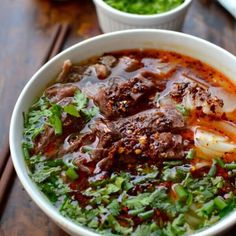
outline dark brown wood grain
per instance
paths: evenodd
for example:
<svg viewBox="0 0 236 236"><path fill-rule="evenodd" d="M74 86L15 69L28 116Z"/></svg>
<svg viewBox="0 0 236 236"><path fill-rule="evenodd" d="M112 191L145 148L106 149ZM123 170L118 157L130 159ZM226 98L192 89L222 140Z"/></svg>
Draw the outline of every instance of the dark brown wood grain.
<svg viewBox="0 0 236 236"><path fill-rule="evenodd" d="M49 42L51 38L52 32L56 24L67 23L71 24L71 30L68 38L63 47L64 48L89 37L97 35L101 33L98 25L97 18L94 7L91 0L69 0L64 3L57 3L47 0L1 0L0 15L0 45L5 45L1 47L0 60L0 102L0 120L1 124L0 129L1 134L0 143L0 153L3 157L7 151L9 122L12 110L15 102L21 90L27 81L40 65L49 48ZM12 181L12 187L9 193L0 222L0 236L29 236L33 235L40 236L63 236L67 235L54 224L37 206L29 197L22 187L17 178ZM194 0L185 21L182 31L208 40L228 50L236 56L236 22L232 16L227 12L214 0ZM236 228L233 228L230 232L224 235L231 236L235 235Z"/></svg>

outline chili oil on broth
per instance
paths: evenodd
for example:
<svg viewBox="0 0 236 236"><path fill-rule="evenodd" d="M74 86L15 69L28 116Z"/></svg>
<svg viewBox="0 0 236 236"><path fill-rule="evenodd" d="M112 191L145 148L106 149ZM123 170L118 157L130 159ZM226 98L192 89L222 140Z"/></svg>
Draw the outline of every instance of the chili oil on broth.
<svg viewBox="0 0 236 236"><path fill-rule="evenodd" d="M236 90L235 85L218 71L199 61L176 53L156 50L128 50L117 52L107 53L100 57L95 57L78 65L72 65L69 60L65 61L63 67L54 84L48 87L40 98L29 110L25 117L24 137L22 146L27 165L32 179L64 216L79 224L103 234L134 235L180 235L189 234L210 226L235 209L236 142L235 137L235 105L234 101Z"/></svg>

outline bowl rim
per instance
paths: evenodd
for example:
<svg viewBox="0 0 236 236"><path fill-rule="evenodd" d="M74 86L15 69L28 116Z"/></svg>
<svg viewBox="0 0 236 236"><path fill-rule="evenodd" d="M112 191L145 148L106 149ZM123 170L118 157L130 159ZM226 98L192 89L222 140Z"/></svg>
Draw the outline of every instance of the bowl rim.
<svg viewBox="0 0 236 236"><path fill-rule="evenodd" d="M182 10L189 5L192 1L193 0L185 0L183 3L176 7L168 11L161 13L147 15L139 14L124 12L115 8L114 8L106 3L102 0L93 0L95 4L99 5L100 7L109 12L120 17L124 17L132 19L153 20L151 19L154 19L155 20L167 17L173 15L178 12Z"/></svg>
<svg viewBox="0 0 236 236"><path fill-rule="evenodd" d="M218 46L203 39L187 34L168 30L146 29L135 29L127 31L125 30L100 35L88 39L71 46L54 57L50 60L37 71L30 79L24 87L19 96L15 105L12 115L10 123L9 141L10 145L11 154L14 166L20 181L29 195L44 213L48 215L48 216L65 230L66 229L75 234L81 234L89 236L97 236L101 235L93 231L85 226L74 223L73 221L65 217L48 201L41 196L42 192L38 189L32 189L32 185L35 183L29 178L28 172L25 178L25 173L21 170L20 166L20 162L25 161L18 159L17 146L14 141L15 137L15 132L17 125L18 121L17 117L20 115L19 112L22 101L22 99L28 91L32 84L40 75L44 70L52 64L58 59L68 53L89 43L106 38L119 36L127 34L140 34L149 33L166 34L166 36L174 35L182 38L183 39L188 39L206 45L210 48L224 54L236 63L236 57L224 49ZM221 232L236 223L236 210L231 212L228 216L208 228L196 232L191 236L206 236L215 234Z"/></svg>

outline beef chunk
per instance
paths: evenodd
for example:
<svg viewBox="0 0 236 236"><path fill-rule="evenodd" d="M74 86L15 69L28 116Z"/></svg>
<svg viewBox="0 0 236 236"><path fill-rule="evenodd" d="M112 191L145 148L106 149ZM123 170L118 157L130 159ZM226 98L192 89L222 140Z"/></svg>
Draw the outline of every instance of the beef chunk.
<svg viewBox="0 0 236 236"><path fill-rule="evenodd" d="M119 117L124 117L131 114L137 110L137 106L139 106L143 103L148 103L148 99L154 92L158 91L162 91L165 87L166 80L161 80L157 79L153 73L152 75L152 79L150 79L151 75L150 74L140 74L126 81L113 80L105 86L101 88L97 94L95 95L94 99L96 103L99 107L101 112L108 118ZM148 78L144 77L148 75Z"/></svg>
<svg viewBox="0 0 236 236"><path fill-rule="evenodd" d="M175 108L156 108L125 118L120 119L117 121L109 122L105 125L98 125L99 129L100 149L102 149L101 155L97 158L98 162L94 171L97 174L104 170L107 171L112 167L116 166L129 167L133 165L135 167L138 162L142 163L145 159L146 162L154 162L166 159L180 159L184 157L184 141L181 135L175 134L184 129L184 120L181 114ZM106 158L101 159L102 157Z"/></svg>
<svg viewBox="0 0 236 236"><path fill-rule="evenodd" d="M100 58L100 63L110 68L115 66L117 64L117 60L114 56L108 55L106 55Z"/></svg>
<svg viewBox="0 0 236 236"><path fill-rule="evenodd" d="M120 166L125 169L130 168L136 168L137 164L146 163L152 163L154 164L159 161L169 159L174 160L183 158L185 154L182 136L178 134L173 134L169 132L165 132L159 133L157 132L149 136L142 136L132 135L125 137L118 141L114 143L110 149L105 149L106 153L105 158L101 159L97 164L94 173L97 174L103 171L108 171L111 167L119 170Z"/></svg>
<svg viewBox="0 0 236 236"><path fill-rule="evenodd" d="M143 67L143 63L142 63L137 59L126 56L124 56L120 58L120 62L122 67L124 67L124 70L128 72L131 72L139 69Z"/></svg>
<svg viewBox="0 0 236 236"><path fill-rule="evenodd" d="M95 69L96 75L98 79L103 80L107 78L110 73L110 71L105 65L101 64L96 64L93 66Z"/></svg>
<svg viewBox="0 0 236 236"><path fill-rule="evenodd" d="M76 66L72 65L71 61L70 60L66 60L63 65L61 73L59 74L57 78L57 82L61 83L76 82L80 81L84 75L88 67L89 66L82 66L84 65Z"/></svg>
<svg viewBox="0 0 236 236"><path fill-rule="evenodd" d="M81 118L74 117L68 114L63 112L62 115L61 119L62 123L62 127L65 132L61 135L56 135L54 131L54 128L46 124L44 128L44 131L40 135L36 137L33 150L32 149L33 154L39 154L40 152L44 153L48 157L52 157L56 155L63 155L74 150L79 146L79 141L81 141L76 139L74 140L69 145L67 142L67 148L63 147L63 141L70 133L72 129L75 133L81 131L85 124L85 121ZM88 140L93 138L88 135L81 142L86 143L84 142L89 142Z"/></svg>
<svg viewBox="0 0 236 236"><path fill-rule="evenodd" d="M45 92L45 96L48 97L51 102L56 103L62 100L63 99L70 97L73 97L75 93L78 89L75 85L69 84L56 84L48 88Z"/></svg>
<svg viewBox="0 0 236 236"><path fill-rule="evenodd" d="M135 134L146 134L148 135L156 132L171 131L175 131L176 129L180 129L184 127L184 119L182 115L175 109L171 107L165 107L167 108L162 108L158 109L158 108L148 110L126 118L120 119L114 122L109 126L113 126L113 129L118 131L123 134L123 136L131 135Z"/></svg>
<svg viewBox="0 0 236 236"><path fill-rule="evenodd" d="M97 175L103 171L108 172L111 168L115 168L121 166L124 168L135 168L137 163L143 163L144 161L148 163L155 163L164 159L180 159L184 157L185 141L179 133L184 129L184 118L176 109L169 107L164 107L162 108L156 108L141 112L135 115L114 121L110 121L102 118L97 120L96 123L90 126L90 131L83 135L70 137L64 147L59 153L59 155L64 155L72 152L75 157L75 163L80 170L90 175L94 174ZM81 148L81 147L88 145L93 146L89 154L83 152Z"/></svg>

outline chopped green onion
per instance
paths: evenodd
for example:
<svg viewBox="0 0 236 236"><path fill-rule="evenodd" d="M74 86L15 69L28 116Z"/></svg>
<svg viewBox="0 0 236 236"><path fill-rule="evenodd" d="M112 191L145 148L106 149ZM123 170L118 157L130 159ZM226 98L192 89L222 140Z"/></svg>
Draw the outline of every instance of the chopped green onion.
<svg viewBox="0 0 236 236"><path fill-rule="evenodd" d="M201 212L208 216L211 214L214 209L214 201L212 200L204 204L202 208L200 210Z"/></svg>
<svg viewBox="0 0 236 236"><path fill-rule="evenodd" d="M221 196L217 196L214 200L214 204L216 205L219 210L220 210L224 209L227 205L223 198Z"/></svg>
<svg viewBox="0 0 236 236"><path fill-rule="evenodd" d="M78 179L79 175L77 173L74 168L70 167L72 168L68 168L66 172L66 174L71 180L75 180Z"/></svg>
<svg viewBox="0 0 236 236"><path fill-rule="evenodd" d="M141 208L133 210L128 211L128 214L133 216L137 215L141 213L145 210L145 207Z"/></svg>
<svg viewBox="0 0 236 236"><path fill-rule="evenodd" d="M172 166L182 165L184 163L181 161L165 161L164 160L163 165Z"/></svg>
<svg viewBox="0 0 236 236"><path fill-rule="evenodd" d="M216 158L215 160L220 167L224 168L225 164L221 158Z"/></svg>
<svg viewBox="0 0 236 236"><path fill-rule="evenodd" d="M214 159L211 167L208 173L208 176L212 177L215 176L217 169L216 165L216 161Z"/></svg>
<svg viewBox="0 0 236 236"><path fill-rule="evenodd" d="M184 189L182 185L178 184L177 183L174 187L174 189L179 199L179 200L183 201L181 200L186 200L188 196L188 194L185 189Z"/></svg>
<svg viewBox="0 0 236 236"><path fill-rule="evenodd" d="M148 219L153 216L154 212L154 210L151 210L141 213L138 214L138 217L142 218L144 220Z"/></svg>
<svg viewBox="0 0 236 236"><path fill-rule="evenodd" d="M225 168L229 170L231 170L236 169L236 163L228 163L224 165Z"/></svg>
<svg viewBox="0 0 236 236"><path fill-rule="evenodd" d="M64 111L69 114L76 117L80 117L80 115L76 107L77 106L75 106L71 104L68 105L64 107Z"/></svg>
<svg viewBox="0 0 236 236"><path fill-rule="evenodd" d="M29 151L27 147L23 146L23 155L25 159L25 160L29 160L30 158L30 156Z"/></svg>

